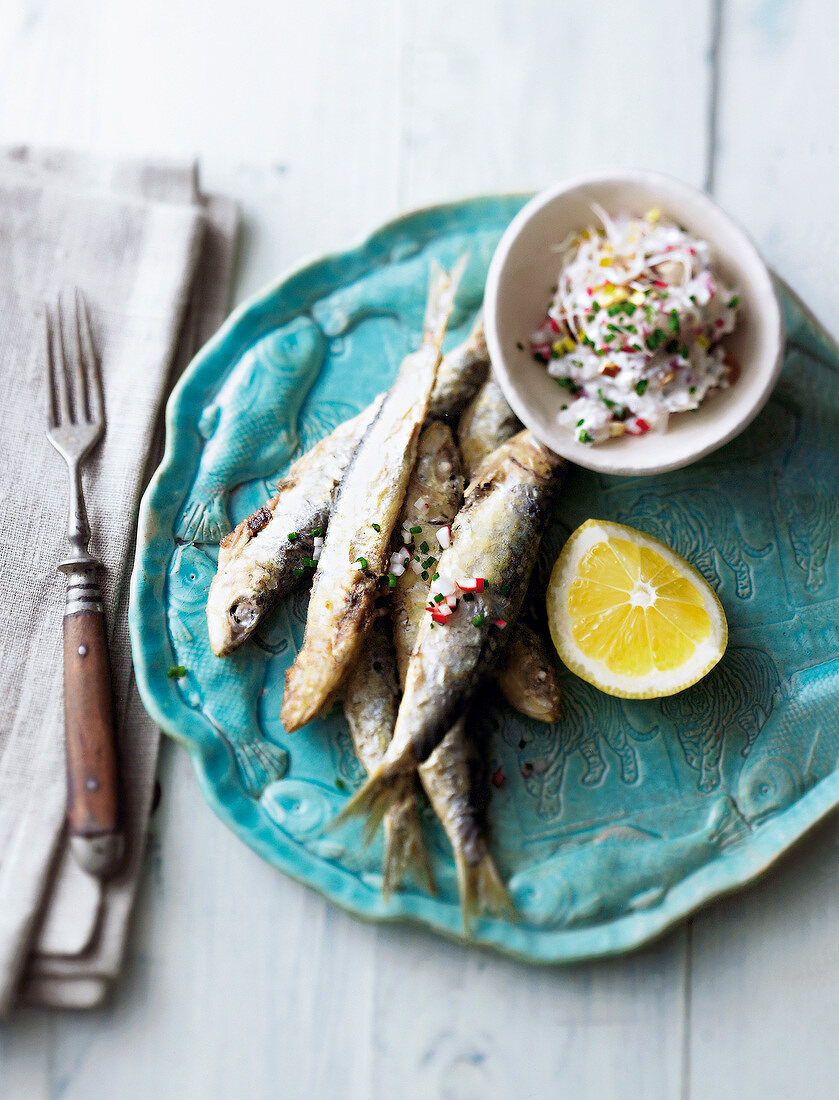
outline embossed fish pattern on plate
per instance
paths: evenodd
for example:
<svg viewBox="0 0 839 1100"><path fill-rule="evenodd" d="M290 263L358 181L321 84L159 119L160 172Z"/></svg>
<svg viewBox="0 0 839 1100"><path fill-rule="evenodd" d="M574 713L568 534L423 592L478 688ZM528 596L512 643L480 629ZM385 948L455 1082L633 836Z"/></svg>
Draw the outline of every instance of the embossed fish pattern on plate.
<svg viewBox="0 0 839 1100"><path fill-rule="evenodd" d="M294 454L300 444L295 422L307 394L322 365L326 347L324 336L312 320L302 315L266 336L240 358L210 404L203 410L196 427L204 443L198 468L175 531L181 540L216 544L232 528L227 512L227 493L242 481L269 476Z"/></svg>

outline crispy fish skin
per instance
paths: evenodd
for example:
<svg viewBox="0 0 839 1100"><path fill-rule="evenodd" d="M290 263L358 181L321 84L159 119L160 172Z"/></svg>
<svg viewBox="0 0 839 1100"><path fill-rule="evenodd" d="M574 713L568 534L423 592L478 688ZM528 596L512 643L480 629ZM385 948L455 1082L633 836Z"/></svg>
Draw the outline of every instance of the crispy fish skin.
<svg viewBox="0 0 839 1100"><path fill-rule="evenodd" d="M343 707L358 758L368 774L375 769L384 757L395 722L401 695L392 640L380 625L381 620L367 633L355 665L343 685ZM383 872L383 892L386 898L398 886L405 873L412 868L433 892L433 884L423 841L414 780L405 776L402 794L394 800L385 817L385 854Z"/></svg>
<svg viewBox="0 0 839 1100"><path fill-rule="evenodd" d="M508 702L524 715L546 723L558 722L562 715L562 695L555 665L548 655L541 638L529 626L518 620L511 631L510 637L496 671L496 679L501 690Z"/></svg>
<svg viewBox="0 0 839 1100"><path fill-rule="evenodd" d="M433 630L430 617L424 615L409 663L403 699L386 763L393 768L400 759L409 768L426 758L467 705L480 676L492 666L502 647L495 621L514 621L522 601L564 462L525 430L494 451L477 471L453 525L451 547L441 555L437 571L451 578L484 577L487 587L470 603L462 601L448 623Z"/></svg>
<svg viewBox="0 0 839 1100"><path fill-rule="evenodd" d="M440 352L462 267L450 276L438 269L432 272L422 343L417 351L407 356L375 419L357 447L338 492L324 548L314 578L303 645L287 675L280 720L290 733L314 718L351 668L372 618L375 595L388 559L391 533L401 507L440 359Z"/></svg>
<svg viewBox="0 0 839 1100"><path fill-rule="evenodd" d="M416 462L409 483L400 519L402 528L420 527L421 531L414 536L414 545L429 544L429 556L441 554L437 533L441 526L450 525L456 516L463 490L459 456L450 428L441 422L433 422L424 429L419 442ZM550 660L538 634L517 620L509 629L509 636L494 674L505 697L521 714L547 722L557 721L561 713L561 693L555 667ZM428 600L429 582L409 568L397 579L393 594L393 612L394 640L400 677L404 683L410 657ZM426 503L426 508L416 508L418 498Z"/></svg>
<svg viewBox="0 0 839 1100"><path fill-rule="evenodd" d="M522 426L494 379L490 376L464 409L458 425L458 442L467 480L471 480L479 466L488 455L521 430Z"/></svg>
<svg viewBox="0 0 839 1100"><path fill-rule="evenodd" d="M429 616L424 615L408 665L405 688L390 746L381 765L344 811L345 815L368 812L372 822L381 820L392 797L388 789L396 777L423 763L466 709L482 675L492 667L501 649L499 621L514 622L522 601L564 462L525 430L494 451L479 468L454 523L450 548L443 553L437 569L450 578L481 577L488 583L470 604L463 600L446 624L435 627Z"/></svg>
<svg viewBox="0 0 839 1100"><path fill-rule="evenodd" d="M241 522L220 544L217 573L211 584L207 605L207 623L212 650L218 656L228 655L251 635L266 611L279 599L299 584L302 579L294 574L313 553L313 531L326 525L335 492L361 437L378 412L384 398L383 394L358 416L342 424L295 462L278 484L276 495L263 507ZM298 536L290 541L290 532Z"/></svg>
<svg viewBox="0 0 839 1100"><path fill-rule="evenodd" d="M472 919L481 911L510 914L513 907L485 841L482 812L476 801L472 748L462 718L452 727L419 771L421 782L450 841L454 855L465 931L469 931ZM450 427L438 421L426 427L419 441L417 457L400 518L403 527L421 527L414 537L415 547L424 541L440 554L436 533L440 526L452 524L464 493L458 453ZM429 582L409 568L396 581L392 609L395 654L401 682L404 686L410 657L428 600ZM416 500L424 501L425 506L417 507ZM391 811L385 817L386 828Z"/></svg>
<svg viewBox="0 0 839 1100"><path fill-rule="evenodd" d="M427 420L449 420L457 416L473 397L489 375L490 361L485 338L482 310L480 311L465 342L446 354L441 361L429 404Z"/></svg>

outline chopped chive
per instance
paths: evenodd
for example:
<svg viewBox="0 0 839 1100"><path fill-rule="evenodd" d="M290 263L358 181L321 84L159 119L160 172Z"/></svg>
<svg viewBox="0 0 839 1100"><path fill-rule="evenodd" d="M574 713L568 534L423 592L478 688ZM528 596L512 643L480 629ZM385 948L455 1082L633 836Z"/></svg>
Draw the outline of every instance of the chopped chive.
<svg viewBox="0 0 839 1100"><path fill-rule="evenodd" d="M596 299L591 302L591 313L596 314L599 310L601 308L599 303Z"/></svg>
<svg viewBox="0 0 839 1100"><path fill-rule="evenodd" d="M697 304L697 299L695 295L691 295L690 294L689 299L692 303Z"/></svg>
<svg viewBox="0 0 839 1100"><path fill-rule="evenodd" d="M362 570L366 570L368 567L368 563L366 558L362 557L358 557L355 561L356 563L360 564Z"/></svg>
<svg viewBox="0 0 839 1100"><path fill-rule="evenodd" d="M739 305L740 301L740 297L736 295L731 298L727 305L728 309L735 309Z"/></svg>
<svg viewBox="0 0 839 1100"><path fill-rule="evenodd" d="M474 602L474 594L469 592L464 593L462 598L467 602Z"/></svg>
<svg viewBox="0 0 839 1100"><path fill-rule="evenodd" d="M472 620L473 625L477 627L482 625L484 622L486 617L483 613L479 613L474 616Z"/></svg>
<svg viewBox="0 0 839 1100"><path fill-rule="evenodd" d="M509 595L510 587L509 583L504 582L500 587L501 594L505 596Z"/></svg>
<svg viewBox="0 0 839 1100"><path fill-rule="evenodd" d="M634 388L637 395L642 397L647 388L648 384L648 379L640 379L636 384Z"/></svg>
<svg viewBox="0 0 839 1100"><path fill-rule="evenodd" d="M428 557L421 563L424 570L430 569L435 563L436 559L432 557Z"/></svg>
<svg viewBox="0 0 839 1100"><path fill-rule="evenodd" d="M656 351L664 342L666 338L664 331L660 328L656 327L653 331L647 338L645 342L647 347L651 351Z"/></svg>
<svg viewBox="0 0 839 1100"><path fill-rule="evenodd" d="M673 354L677 352L679 347L678 341L674 338L669 340L665 346L665 351L669 354Z"/></svg>
<svg viewBox="0 0 839 1100"><path fill-rule="evenodd" d="M287 536L288 541L293 542L297 540L299 536L297 532L289 532Z"/></svg>
<svg viewBox="0 0 839 1100"><path fill-rule="evenodd" d="M689 386L689 391L690 395L695 394L697 386L692 386L690 388Z"/></svg>
<svg viewBox="0 0 839 1100"><path fill-rule="evenodd" d="M409 527L409 531L412 535L421 533L422 529L419 525Z"/></svg>
<svg viewBox="0 0 839 1100"><path fill-rule="evenodd" d="M517 342L515 346L519 349L518 350L522 351L524 350L524 346L521 342Z"/></svg>
<svg viewBox="0 0 839 1100"><path fill-rule="evenodd" d="M375 523L371 523L371 527L377 532L381 532L381 528L379 524Z"/></svg>
<svg viewBox="0 0 839 1100"><path fill-rule="evenodd" d="M609 316L615 316L619 313L623 311L624 305L623 303L616 303L607 308L607 312Z"/></svg>
<svg viewBox="0 0 839 1100"><path fill-rule="evenodd" d="M305 572L304 568L300 567L296 567L292 569L293 576L302 576Z"/></svg>
<svg viewBox="0 0 839 1100"><path fill-rule="evenodd" d="M575 382L569 377L561 377L555 379L556 384L573 392L576 392L577 387Z"/></svg>
<svg viewBox="0 0 839 1100"><path fill-rule="evenodd" d="M677 310L675 308L670 310L669 319L669 328L671 332L679 333L680 329L680 324Z"/></svg>
<svg viewBox="0 0 839 1100"><path fill-rule="evenodd" d="M630 301L626 301L623 307L628 316L632 316L637 308L636 304Z"/></svg>
<svg viewBox="0 0 839 1100"><path fill-rule="evenodd" d="M441 593L436 593L433 598L434 602L438 604L445 600L445 596Z"/></svg>
<svg viewBox="0 0 839 1100"><path fill-rule="evenodd" d="M423 541L420 545L419 549L423 553L428 554L430 547L427 541Z"/></svg>
<svg viewBox="0 0 839 1100"><path fill-rule="evenodd" d="M584 423L584 418L581 418L577 423L576 427L581 427Z"/></svg>
<svg viewBox="0 0 839 1100"><path fill-rule="evenodd" d="M428 581L429 579L429 575L427 570L423 570L420 575L423 580Z"/></svg>
<svg viewBox="0 0 839 1100"><path fill-rule="evenodd" d="M397 579L395 575L391 573L388 573L387 578L388 588L395 588Z"/></svg>
<svg viewBox="0 0 839 1100"><path fill-rule="evenodd" d="M565 411L568 409L568 405L566 404L565 404L561 406L561 411Z"/></svg>
<svg viewBox="0 0 839 1100"><path fill-rule="evenodd" d="M583 430L579 432L578 438L579 442L584 443L588 443L593 441L593 438L587 431Z"/></svg>
<svg viewBox="0 0 839 1100"><path fill-rule="evenodd" d="M323 527L315 527L312 531L313 537L323 537Z"/></svg>
<svg viewBox="0 0 839 1100"><path fill-rule="evenodd" d="M167 676L171 679L179 679L186 675L187 670L185 666L181 665L173 666L168 669Z"/></svg>
<svg viewBox="0 0 839 1100"><path fill-rule="evenodd" d="M432 577L432 581L435 581L439 579L439 573L434 573Z"/></svg>
<svg viewBox="0 0 839 1100"><path fill-rule="evenodd" d="M303 565L310 568L317 568L317 561L311 558L303 558Z"/></svg>

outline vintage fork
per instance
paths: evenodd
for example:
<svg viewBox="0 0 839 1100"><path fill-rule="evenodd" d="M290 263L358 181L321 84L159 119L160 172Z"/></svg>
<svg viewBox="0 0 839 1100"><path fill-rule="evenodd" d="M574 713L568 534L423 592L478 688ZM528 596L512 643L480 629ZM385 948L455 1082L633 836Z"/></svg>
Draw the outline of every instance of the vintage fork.
<svg viewBox="0 0 839 1100"><path fill-rule="evenodd" d="M103 563L89 553L90 529L82 490L81 465L105 433L105 419L101 379L92 339L86 303L80 291L75 291L72 353L65 354L65 322L60 295L55 321L45 306L45 338L48 369L48 439L67 462L70 480L70 498L67 533L71 548L70 556L57 566L68 577L64 621L64 698L68 801L67 814L71 849L78 863L89 873L105 879L120 866L125 843L119 825L114 728L106 627L97 574Z"/></svg>

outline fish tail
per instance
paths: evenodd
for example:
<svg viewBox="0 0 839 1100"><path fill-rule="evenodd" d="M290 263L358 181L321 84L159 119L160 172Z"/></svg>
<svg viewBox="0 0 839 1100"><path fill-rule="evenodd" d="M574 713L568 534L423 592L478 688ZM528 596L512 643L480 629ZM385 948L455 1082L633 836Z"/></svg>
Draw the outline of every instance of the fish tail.
<svg viewBox="0 0 839 1100"><path fill-rule="evenodd" d="M432 261L429 282L429 288L423 330L423 343L431 344L439 347L442 343L451 315L457 290L468 261L468 255L463 255L448 273L436 261Z"/></svg>
<svg viewBox="0 0 839 1100"><path fill-rule="evenodd" d="M518 920L518 914L490 853L486 851L479 861L473 863L466 860L464 853L455 851L455 861L459 888L464 931L468 935L475 920L482 915L501 916L513 921Z"/></svg>
<svg viewBox="0 0 839 1100"><path fill-rule="evenodd" d="M402 783L402 773L387 769L384 764L370 774L366 782L350 800L334 821L334 825L339 825L354 817L365 817L364 832L365 843L370 841L375 834L388 812L397 807L404 794Z"/></svg>
<svg viewBox="0 0 839 1100"><path fill-rule="evenodd" d="M383 871L383 893L386 900L398 888L406 873L411 872L416 881L420 882L432 893L436 892L422 834L414 784L410 781L406 781L401 799L391 807L385 818L385 851Z"/></svg>
<svg viewBox="0 0 839 1100"><path fill-rule="evenodd" d="M229 741L237 768L247 790L254 797L259 797L266 786L287 774L289 760L288 754L282 747L260 740L239 743Z"/></svg>
<svg viewBox="0 0 839 1100"><path fill-rule="evenodd" d="M223 537L232 529L226 511L226 494L221 492L205 500L199 500L188 503L180 517L175 532L176 536L186 542L209 544L220 543Z"/></svg>

